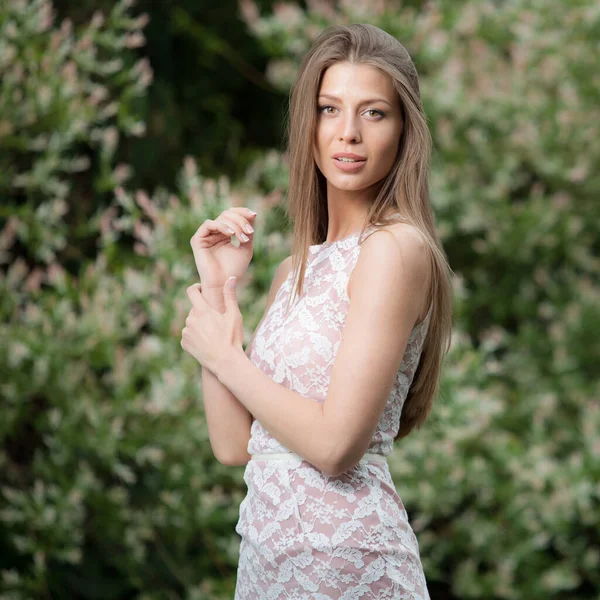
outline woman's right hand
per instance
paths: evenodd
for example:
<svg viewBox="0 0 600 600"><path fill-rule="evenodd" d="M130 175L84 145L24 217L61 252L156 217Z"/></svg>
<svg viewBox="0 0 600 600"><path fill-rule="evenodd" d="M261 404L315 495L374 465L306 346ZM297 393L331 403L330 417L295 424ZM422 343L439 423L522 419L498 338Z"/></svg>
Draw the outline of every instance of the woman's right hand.
<svg viewBox="0 0 600 600"><path fill-rule="evenodd" d="M224 211L214 220L205 220L191 239L191 244L198 273L204 289L222 287L229 276L234 276L239 280L245 273L253 254L253 225L256 213L244 207L232 207ZM231 243L231 235L235 235L240 243L238 248Z"/></svg>

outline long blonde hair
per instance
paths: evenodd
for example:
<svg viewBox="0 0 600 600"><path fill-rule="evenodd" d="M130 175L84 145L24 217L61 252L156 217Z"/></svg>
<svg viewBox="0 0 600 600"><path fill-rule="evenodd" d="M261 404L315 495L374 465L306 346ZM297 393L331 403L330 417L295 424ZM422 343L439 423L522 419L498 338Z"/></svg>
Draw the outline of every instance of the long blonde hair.
<svg viewBox="0 0 600 600"><path fill-rule="evenodd" d="M309 245L322 243L327 235L328 217L325 179L316 166L313 150L317 124L317 96L322 78L327 68L338 61L370 65L389 75L399 96L402 108L404 128L400 140L397 158L389 173L380 184L376 199L371 205L359 239L368 225L384 226L396 222L409 223L421 232L429 247L432 267L430 294L432 313L420 360L403 407L397 440L425 422L438 393L443 358L450 347L452 323L452 286L449 266L441 243L435 230L434 218L429 199L428 178L432 142L420 96L418 76L411 57L399 41L381 29L368 23L330 27L319 36L304 59L290 94L290 106L287 128L290 175L286 212L294 225L292 261L296 281L294 296L301 296Z"/></svg>

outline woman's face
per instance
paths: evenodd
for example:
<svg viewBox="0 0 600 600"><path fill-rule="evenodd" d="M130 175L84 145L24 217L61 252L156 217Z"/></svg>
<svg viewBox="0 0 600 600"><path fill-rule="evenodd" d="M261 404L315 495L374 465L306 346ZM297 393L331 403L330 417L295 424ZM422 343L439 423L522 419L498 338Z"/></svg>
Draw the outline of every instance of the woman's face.
<svg viewBox="0 0 600 600"><path fill-rule="evenodd" d="M378 69L368 65L340 62L328 67L323 76L317 97L317 126L314 150L316 164L327 181L328 194L336 189L342 191L359 191L375 184L387 175L395 161L403 126L399 99L390 77ZM353 153L362 159L358 162L342 162L334 156L339 153Z"/></svg>

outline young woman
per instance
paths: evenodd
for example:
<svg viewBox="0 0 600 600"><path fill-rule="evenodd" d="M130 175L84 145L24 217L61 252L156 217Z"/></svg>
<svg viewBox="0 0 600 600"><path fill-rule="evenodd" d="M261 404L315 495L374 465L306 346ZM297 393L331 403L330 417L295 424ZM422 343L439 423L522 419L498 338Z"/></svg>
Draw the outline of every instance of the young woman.
<svg viewBox="0 0 600 600"><path fill-rule="evenodd" d="M202 283L187 288L193 306L183 329L182 347L199 361L203 368L203 393L212 449L220 463L246 466L244 478L249 490L241 505L236 532L242 537L235 599L424 599L429 597L416 539L385 462L394 442L425 422L438 390L442 359L449 347L452 315L451 273L434 226L427 181L431 141L420 98L417 73L408 52L396 39L374 26L358 24L330 28L319 37L304 60L291 95L289 129L290 173L288 208L294 227L293 253L278 267L268 296L266 312L244 354L242 321L235 294L235 278L243 275L251 258L254 214L242 207L225 210L217 219L204 221L191 241ZM231 245L231 234L239 238L239 246Z"/></svg>

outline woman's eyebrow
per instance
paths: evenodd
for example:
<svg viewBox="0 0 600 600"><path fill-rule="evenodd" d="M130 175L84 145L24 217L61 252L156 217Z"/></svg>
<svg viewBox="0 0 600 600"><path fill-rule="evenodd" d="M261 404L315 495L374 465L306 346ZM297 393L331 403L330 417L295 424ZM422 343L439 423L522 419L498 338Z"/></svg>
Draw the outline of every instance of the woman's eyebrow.
<svg viewBox="0 0 600 600"><path fill-rule="evenodd" d="M365 104L377 102L382 102L388 104L391 108L391 104L386 100L382 98L373 98L369 99L366 99L360 102L358 106ZM318 97L325 97L335 101L340 101L340 98L337 97L329 94L320 93Z"/></svg>

